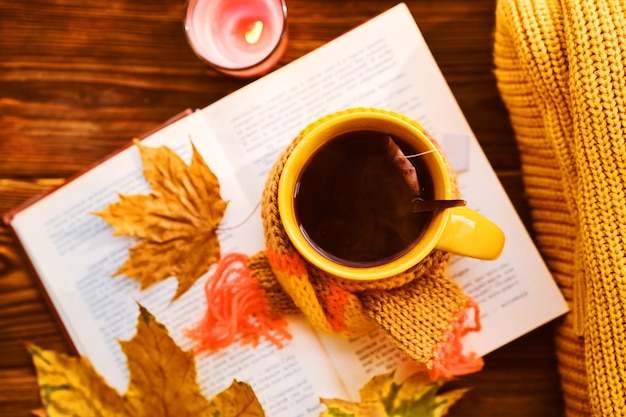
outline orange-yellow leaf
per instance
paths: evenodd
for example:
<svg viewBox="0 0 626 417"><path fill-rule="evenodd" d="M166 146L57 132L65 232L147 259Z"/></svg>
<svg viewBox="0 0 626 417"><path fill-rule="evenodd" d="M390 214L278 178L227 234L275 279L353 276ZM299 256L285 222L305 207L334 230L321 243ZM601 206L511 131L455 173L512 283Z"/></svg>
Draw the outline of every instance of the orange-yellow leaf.
<svg viewBox="0 0 626 417"><path fill-rule="evenodd" d="M37 408L39 409L31 410L30 412L33 416L40 417L48 417L48 414L47 414L45 409L43 408Z"/></svg>
<svg viewBox="0 0 626 417"><path fill-rule="evenodd" d="M320 399L321 403L327 406L327 409L320 414L320 417L388 417L389 415L382 404L377 402L365 402L357 403L339 399Z"/></svg>
<svg viewBox="0 0 626 417"><path fill-rule="evenodd" d="M431 382L425 372L417 372L411 375L403 381L399 383L395 381L393 372L373 377L369 382L364 385L360 391L361 402L352 402L340 399L321 399L322 403L328 407L320 415L320 417L343 417L347 416L362 417L442 417L446 415L451 407L466 393L467 389L455 389L442 394L437 394L443 382Z"/></svg>
<svg viewBox="0 0 626 417"><path fill-rule="evenodd" d="M86 358L75 358L52 351L43 350L33 345L29 347L35 365L43 403L48 417L68 417L72 416L91 417L143 417L166 416L189 417L211 417L217 415L224 417L263 417L264 413L252 389L248 384L236 381L228 388L209 401L202 394L196 379L195 361L192 352L182 351L170 337L165 327L156 321L148 311L140 306L136 335L131 340L120 342L123 350L127 357L130 379L127 391L123 396L107 384Z"/></svg>
<svg viewBox="0 0 626 417"><path fill-rule="evenodd" d="M126 416L123 402L117 391L107 385L103 378L96 372L87 358L76 358L50 351L42 350L32 344L29 348L36 369L41 398L49 417L82 416L87 417L104 416L102 417Z"/></svg>
<svg viewBox="0 0 626 417"><path fill-rule="evenodd" d="M144 175L151 187L151 193L147 195L119 195L119 201L95 213L113 226L115 235L127 235L141 238L140 242L130 249L128 258L114 275L124 275L139 280L142 289L171 277L177 277L178 287L174 299L186 292L201 275L208 271L209 267L220 259L220 246L216 231L223 217L227 203L221 199L219 181L194 146L191 164L187 166L183 160L167 147L151 148L137 144L143 161Z"/></svg>
<svg viewBox="0 0 626 417"><path fill-rule="evenodd" d="M265 414L252 389L248 384L234 380L230 387L217 395L211 401L210 410L209 415L223 417L263 417Z"/></svg>
<svg viewBox="0 0 626 417"><path fill-rule="evenodd" d="M201 394L199 386L196 381L196 372L194 355L192 351L183 352L170 337L166 328L154 320L153 316L141 306L136 334L131 340L119 342L127 358L130 377L129 385L125 397L130 415L143 416L177 416L184 417L198 416L207 413L209 406L209 401Z"/></svg>

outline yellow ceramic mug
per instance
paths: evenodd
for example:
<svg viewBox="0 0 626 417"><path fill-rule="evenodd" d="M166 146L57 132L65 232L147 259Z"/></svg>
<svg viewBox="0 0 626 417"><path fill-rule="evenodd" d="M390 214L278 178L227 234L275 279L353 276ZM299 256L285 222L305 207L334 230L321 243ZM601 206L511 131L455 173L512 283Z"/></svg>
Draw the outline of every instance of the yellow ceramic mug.
<svg viewBox="0 0 626 417"><path fill-rule="evenodd" d="M375 109L350 109L321 119L307 128L287 159L279 181L278 206L282 224L293 245L304 258L322 270L339 277L358 280L370 280L386 278L402 272L417 264L434 249L441 249L455 254L488 260L498 258L504 246L504 235L500 228L480 214L464 206L437 210L417 240L399 256L376 265L356 266L337 261L312 244L303 231L299 222L294 199L300 185L301 177L311 158L316 152L339 136L353 132L377 132L399 138L418 153L427 152L420 157L431 177L434 199L457 199L448 166L438 147L424 132L419 124L399 114Z"/></svg>

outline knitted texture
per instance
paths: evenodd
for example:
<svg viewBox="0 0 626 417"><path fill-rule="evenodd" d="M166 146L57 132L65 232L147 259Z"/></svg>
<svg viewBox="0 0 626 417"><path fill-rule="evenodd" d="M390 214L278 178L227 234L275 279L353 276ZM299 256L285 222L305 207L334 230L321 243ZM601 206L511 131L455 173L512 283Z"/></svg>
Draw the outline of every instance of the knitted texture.
<svg viewBox="0 0 626 417"><path fill-rule="evenodd" d="M265 292L265 296L276 313L283 315L300 314L300 310L294 303L292 298L285 292L276 278L267 257L266 253L262 251L251 257L248 263L248 267L253 271L255 276L258 280L260 288Z"/></svg>
<svg viewBox="0 0 626 417"><path fill-rule="evenodd" d="M293 302L313 326L323 331L350 336L357 336L378 327L384 329L393 342L409 356L429 369L433 378L478 371L482 365L481 359L461 354L460 339L465 332L479 330L477 316L472 320L467 317L466 310L471 307L477 308L459 286L444 276L450 256L436 249L421 262L409 270L389 278L372 281L357 281L344 279L330 275L304 260L293 247L281 223L277 203L279 179L286 161L295 146L308 131L327 119L321 119L305 129L280 156L269 174L263 194L261 208L266 246L264 254L271 269L262 263L250 266L253 274L261 282L271 282L274 278ZM263 255L257 255L256 260L264 260ZM282 304L277 310L283 309L286 305Z"/></svg>
<svg viewBox="0 0 626 417"><path fill-rule="evenodd" d="M499 0L497 5L494 55L498 85L502 98L508 109L520 152L524 179L539 248L571 307L571 311L557 326L555 341L567 416L626 416L626 239L626 206L624 181L626 177L626 115L625 102L626 16L623 2L616 0Z"/></svg>

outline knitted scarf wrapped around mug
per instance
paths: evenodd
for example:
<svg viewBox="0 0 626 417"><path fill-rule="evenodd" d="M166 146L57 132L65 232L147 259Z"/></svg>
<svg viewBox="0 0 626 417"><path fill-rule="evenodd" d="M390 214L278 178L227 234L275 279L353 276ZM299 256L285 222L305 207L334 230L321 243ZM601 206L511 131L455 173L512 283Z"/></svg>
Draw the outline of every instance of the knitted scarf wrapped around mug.
<svg viewBox="0 0 626 417"><path fill-rule="evenodd" d="M509 111L521 155L524 181L532 212L538 245L571 307L571 312L557 326L555 339L567 416L625 416L626 412L626 16L625 2L617 0L498 0L496 17L495 52L496 75L501 95Z"/></svg>
<svg viewBox="0 0 626 417"><path fill-rule="evenodd" d="M482 368L482 359L471 353L463 353L462 338L466 333L480 330L478 306L460 287L446 276L445 270L451 255L436 249L409 270L388 278L371 281L350 280L330 275L305 260L293 246L281 222L278 210L278 183L286 161L295 146L308 131L323 121L345 112L339 112L325 117L305 128L276 161L267 179L262 198L261 211L266 248L252 257L235 253L225 255L205 286L208 308L206 315L197 327L188 331L187 335L199 343L195 351L220 349L227 346L237 338L244 343L257 343L261 335L280 346L283 339L290 337L282 316L290 314L302 314L313 327L325 332L350 337L357 336L377 328L382 329L395 345L409 357L428 371L431 379L446 378L478 371Z"/></svg>

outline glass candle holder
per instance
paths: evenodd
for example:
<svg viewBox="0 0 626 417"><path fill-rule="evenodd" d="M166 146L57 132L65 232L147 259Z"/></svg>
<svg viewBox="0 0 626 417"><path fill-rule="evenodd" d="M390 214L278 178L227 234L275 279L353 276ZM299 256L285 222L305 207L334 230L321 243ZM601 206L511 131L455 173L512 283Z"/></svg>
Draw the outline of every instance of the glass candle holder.
<svg viewBox="0 0 626 417"><path fill-rule="evenodd" d="M282 57L287 45L287 8L284 0L188 0L186 6L185 23L185 33L193 50L199 58L220 72L230 75L243 78L260 76L270 71Z"/></svg>

